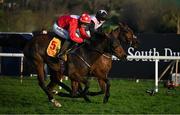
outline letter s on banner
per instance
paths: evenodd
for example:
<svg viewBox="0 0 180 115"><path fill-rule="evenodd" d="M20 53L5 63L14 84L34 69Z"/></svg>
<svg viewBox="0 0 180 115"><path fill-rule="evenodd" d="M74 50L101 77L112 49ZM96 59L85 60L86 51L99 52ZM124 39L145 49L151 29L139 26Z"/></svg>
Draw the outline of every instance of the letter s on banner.
<svg viewBox="0 0 180 115"><path fill-rule="evenodd" d="M128 55L133 56L133 53L131 52L134 52L134 48L133 47L129 47L128 50ZM128 59L128 61L132 61L134 59Z"/></svg>

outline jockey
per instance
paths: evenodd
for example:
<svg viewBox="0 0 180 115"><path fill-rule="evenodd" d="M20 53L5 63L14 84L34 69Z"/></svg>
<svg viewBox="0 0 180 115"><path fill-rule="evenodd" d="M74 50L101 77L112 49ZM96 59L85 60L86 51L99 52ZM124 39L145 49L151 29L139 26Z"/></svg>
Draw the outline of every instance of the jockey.
<svg viewBox="0 0 180 115"><path fill-rule="evenodd" d="M53 32L54 32L61 37L65 39L65 41L57 57L62 59L63 60L65 52L69 48L70 44L72 45L70 41L72 41L76 43L80 44L86 41L84 40L90 38L90 36L86 31L88 26L91 22L91 18L88 13L84 13L80 16L72 15L65 15L58 18L57 22L54 23L53 28ZM77 34L78 33L80 34Z"/></svg>
<svg viewBox="0 0 180 115"><path fill-rule="evenodd" d="M94 32L101 34L102 32L102 25L104 24L108 17L108 15L107 11L103 10L98 10L96 14L97 15L91 15L91 21L92 19L90 27L91 34L96 33Z"/></svg>

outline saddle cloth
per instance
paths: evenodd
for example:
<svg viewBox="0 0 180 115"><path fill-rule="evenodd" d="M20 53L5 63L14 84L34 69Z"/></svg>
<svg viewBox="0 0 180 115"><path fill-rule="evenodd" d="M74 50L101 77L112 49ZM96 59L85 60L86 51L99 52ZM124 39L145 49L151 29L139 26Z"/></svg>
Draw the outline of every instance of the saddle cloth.
<svg viewBox="0 0 180 115"><path fill-rule="evenodd" d="M47 49L47 55L51 57L56 57L57 54L60 50L61 46L61 40L57 39L59 38L54 37L50 42Z"/></svg>

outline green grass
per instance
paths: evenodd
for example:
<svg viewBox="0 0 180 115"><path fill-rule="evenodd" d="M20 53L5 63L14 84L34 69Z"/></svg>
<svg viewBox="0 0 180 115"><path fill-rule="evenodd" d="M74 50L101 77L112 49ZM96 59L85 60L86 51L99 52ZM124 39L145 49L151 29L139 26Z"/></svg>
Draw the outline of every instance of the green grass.
<svg viewBox="0 0 180 115"><path fill-rule="evenodd" d="M167 89L163 87L163 83L159 84L159 92L154 96L150 96L146 93L146 89L154 87L154 80L142 80L138 83L135 82L135 80L111 80L111 91L110 89L111 95L109 101L106 105L102 103L103 95L91 97L90 98L92 102L90 103L85 102L83 98L77 98L75 99L56 96L54 97L62 104L62 108L54 108L48 101L47 97L38 85L38 83L35 77L27 77L23 79L23 83L21 85L19 78L15 77L4 77L0 76L0 114L35 114L33 113L39 114L43 113L48 114L118 114L139 113L143 114L147 113L152 114L168 114L173 113L177 114L180 113L180 88L178 87L174 90L167 94ZM91 84L90 89L92 91L98 91L98 86L96 80L91 80ZM67 85L70 82L66 81Z"/></svg>

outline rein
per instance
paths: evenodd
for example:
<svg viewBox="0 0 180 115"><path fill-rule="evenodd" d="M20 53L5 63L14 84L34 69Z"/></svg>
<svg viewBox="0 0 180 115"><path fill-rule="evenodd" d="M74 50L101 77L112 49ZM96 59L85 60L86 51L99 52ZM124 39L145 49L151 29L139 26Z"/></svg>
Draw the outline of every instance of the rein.
<svg viewBox="0 0 180 115"><path fill-rule="evenodd" d="M80 55L76 53L75 52L75 51L85 45L86 44L84 44L80 45L80 46L73 49L68 53L71 53L75 55L81 60L83 61L81 62L84 62L88 68L91 68L92 65L87 62L82 55ZM99 56L103 56L110 59L111 57L111 56L106 55L104 51L100 51L99 49L95 48L91 48L89 49L93 52L97 52L97 53L101 55ZM110 36L105 35L108 37L109 37L108 40L110 40L110 37ZM108 49L109 51L109 46ZM108 41L107 40L107 42L108 42ZM110 42L109 41L109 43L110 43Z"/></svg>
<svg viewBox="0 0 180 115"><path fill-rule="evenodd" d="M81 56L75 53L72 54L74 54L80 59L90 68L91 68L91 65ZM103 53L100 51L96 49L92 50L94 51L105 57L110 59L112 57L110 56L109 56L104 53Z"/></svg>
<svg viewBox="0 0 180 115"><path fill-rule="evenodd" d="M111 58L112 57L105 54L105 53L100 51L96 49L94 50L92 50L97 52L101 55L102 55L107 58Z"/></svg>
<svg viewBox="0 0 180 115"><path fill-rule="evenodd" d="M83 57L75 53L74 54L79 58L90 68L91 66L88 62L83 59Z"/></svg>
<svg viewBox="0 0 180 115"><path fill-rule="evenodd" d="M107 55L105 55L107 54L102 54L103 56L110 59L112 57Z"/></svg>

